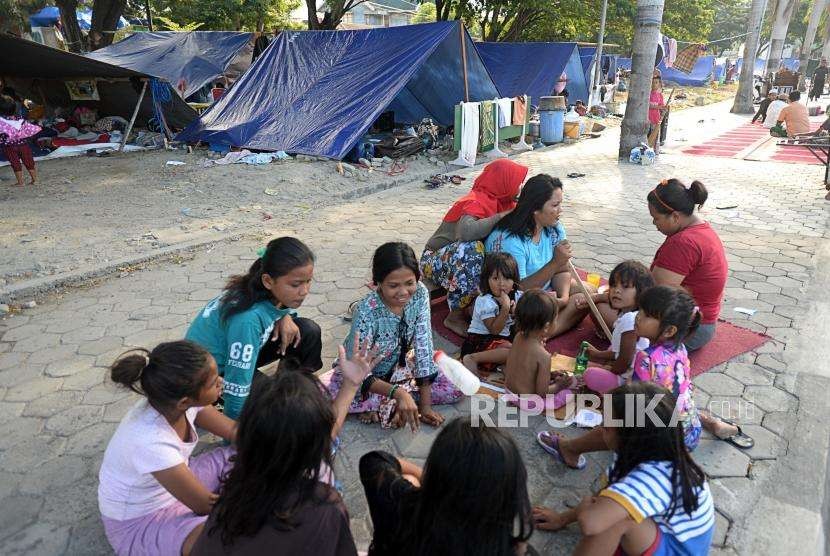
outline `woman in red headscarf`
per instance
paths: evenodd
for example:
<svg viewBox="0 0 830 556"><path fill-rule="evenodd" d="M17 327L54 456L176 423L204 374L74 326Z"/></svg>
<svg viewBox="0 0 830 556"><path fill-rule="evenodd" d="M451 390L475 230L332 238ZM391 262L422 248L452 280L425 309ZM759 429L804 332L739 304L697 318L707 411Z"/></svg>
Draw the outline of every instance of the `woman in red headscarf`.
<svg viewBox="0 0 830 556"><path fill-rule="evenodd" d="M468 322L463 310L475 299L478 292L479 276L485 253L483 242L499 219L514 208L520 187L528 173L528 168L508 159L499 159L487 165L476 180L470 192L458 200L447 213L436 231L428 241L421 259L422 276L447 289L450 312L444 322L445 327L466 338Z"/></svg>

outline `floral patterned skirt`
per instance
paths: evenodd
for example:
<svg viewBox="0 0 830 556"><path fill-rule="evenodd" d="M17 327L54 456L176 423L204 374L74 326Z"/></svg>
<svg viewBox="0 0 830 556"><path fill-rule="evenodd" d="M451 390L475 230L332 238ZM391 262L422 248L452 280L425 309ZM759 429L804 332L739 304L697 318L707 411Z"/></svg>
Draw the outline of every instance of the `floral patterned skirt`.
<svg viewBox="0 0 830 556"><path fill-rule="evenodd" d="M397 402L383 395L372 393L361 394L359 391L350 405L348 412L355 413L378 412L382 428L390 428ZM459 401L464 396L440 370L431 385L431 397L432 405L442 405L453 404ZM407 357L407 367L398 367L392 374L388 381L410 392L415 401L419 403L419 389L415 384L413 372L414 366L414 359ZM326 385L333 400L342 386L343 376L335 361L334 367L322 381Z"/></svg>
<svg viewBox="0 0 830 556"><path fill-rule="evenodd" d="M473 242L454 242L436 251L426 249L423 253L421 259L421 271L424 276L435 283L445 288L448 292L447 299L450 310L463 309L472 303L479 292L480 275L485 255L484 243L480 241Z"/></svg>

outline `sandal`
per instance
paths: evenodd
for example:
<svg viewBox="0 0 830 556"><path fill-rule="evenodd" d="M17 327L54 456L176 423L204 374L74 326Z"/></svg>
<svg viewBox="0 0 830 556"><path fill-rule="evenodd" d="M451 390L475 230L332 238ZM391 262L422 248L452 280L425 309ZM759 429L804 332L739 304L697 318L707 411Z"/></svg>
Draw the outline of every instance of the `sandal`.
<svg viewBox="0 0 830 556"><path fill-rule="evenodd" d="M557 461L574 470L582 470L587 466L587 462L584 456L580 455L576 466L568 465L565 461L559 450L559 436L548 431L544 431L537 434L537 441L543 449L553 457Z"/></svg>
<svg viewBox="0 0 830 556"><path fill-rule="evenodd" d="M738 432L732 436L726 437L719 437L715 434L715 438L727 442L740 449L747 450L754 447L754 439L743 432L740 426L733 422L724 418L720 418L721 421L725 423L736 427Z"/></svg>
<svg viewBox="0 0 830 556"><path fill-rule="evenodd" d="M585 177L585 174L583 173L576 172L572 172L568 174L567 173L567 177L572 178L578 178Z"/></svg>

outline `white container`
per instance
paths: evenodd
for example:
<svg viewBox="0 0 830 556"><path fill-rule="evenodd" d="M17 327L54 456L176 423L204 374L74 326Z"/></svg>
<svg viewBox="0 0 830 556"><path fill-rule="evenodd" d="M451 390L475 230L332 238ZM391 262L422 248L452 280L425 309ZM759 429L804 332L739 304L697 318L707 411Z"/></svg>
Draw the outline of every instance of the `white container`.
<svg viewBox="0 0 830 556"><path fill-rule="evenodd" d="M478 392L481 386L481 382L479 378L468 369L459 361L450 357L441 350L435 352L434 357L434 361L438 367L457 388L464 394L468 396L472 396Z"/></svg>

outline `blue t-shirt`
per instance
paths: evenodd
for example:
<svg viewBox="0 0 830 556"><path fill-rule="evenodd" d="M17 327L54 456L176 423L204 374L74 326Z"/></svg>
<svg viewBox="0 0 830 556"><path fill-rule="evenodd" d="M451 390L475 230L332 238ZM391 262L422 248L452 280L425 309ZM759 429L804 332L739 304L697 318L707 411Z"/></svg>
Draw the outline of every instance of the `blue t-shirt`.
<svg viewBox="0 0 830 556"><path fill-rule="evenodd" d="M279 309L270 301L257 302L245 311L237 313L226 319L222 315L220 295L209 302L192 322L186 334L185 338L199 344L210 352L216 361L219 374L224 378L223 395L225 415L233 419L237 419L249 394L259 352L271 336L275 323L287 314L296 315L294 309Z"/></svg>
<svg viewBox="0 0 830 556"><path fill-rule="evenodd" d="M671 480L673 465L667 461L650 461L641 463L619 480L600 491L599 496L610 498L623 506L635 523L641 523L644 519L652 518L664 536L654 555L697 556L704 556L708 553L714 532L715 518L714 507L708 484L704 482L702 486L694 489L699 507L690 514L683 509L680 491L675 492ZM671 518L666 518L665 514L673 498L677 500L677 505ZM614 464L607 469L609 475Z"/></svg>
<svg viewBox="0 0 830 556"><path fill-rule="evenodd" d="M531 236L516 236L505 230L494 229L486 239L485 246L487 252L506 252L511 254L517 261L520 279L524 280L525 278L534 274L553 259L555 247L562 241L566 239L566 232L560 221L555 226L543 228L538 243L534 243ZM544 289L549 289L549 282L544 285Z"/></svg>

